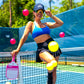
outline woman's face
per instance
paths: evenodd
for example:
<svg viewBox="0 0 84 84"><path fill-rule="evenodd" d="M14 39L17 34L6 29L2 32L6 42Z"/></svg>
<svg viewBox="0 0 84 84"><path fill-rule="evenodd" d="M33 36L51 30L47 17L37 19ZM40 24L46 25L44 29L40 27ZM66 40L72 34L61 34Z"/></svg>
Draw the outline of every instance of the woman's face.
<svg viewBox="0 0 84 84"><path fill-rule="evenodd" d="M43 15L43 10L41 9L39 10L38 10L35 12L33 12L35 16L35 18L41 19Z"/></svg>

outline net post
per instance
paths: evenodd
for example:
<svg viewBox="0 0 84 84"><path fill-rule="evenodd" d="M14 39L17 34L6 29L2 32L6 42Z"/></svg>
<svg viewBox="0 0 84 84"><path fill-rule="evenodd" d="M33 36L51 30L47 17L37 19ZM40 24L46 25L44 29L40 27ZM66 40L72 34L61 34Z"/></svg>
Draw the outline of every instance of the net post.
<svg viewBox="0 0 84 84"><path fill-rule="evenodd" d="M17 61L19 68L19 73L18 84L23 84L22 71L22 69L20 59L20 55L18 53L17 57Z"/></svg>
<svg viewBox="0 0 84 84"><path fill-rule="evenodd" d="M65 65L67 65L67 56L65 56Z"/></svg>

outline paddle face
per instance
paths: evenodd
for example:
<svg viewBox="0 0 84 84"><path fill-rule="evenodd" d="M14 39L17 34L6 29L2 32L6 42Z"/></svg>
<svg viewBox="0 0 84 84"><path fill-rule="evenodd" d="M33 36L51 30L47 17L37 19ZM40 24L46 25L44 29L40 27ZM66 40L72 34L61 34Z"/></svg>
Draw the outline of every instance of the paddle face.
<svg viewBox="0 0 84 84"><path fill-rule="evenodd" d="M14 58L13 58L11 62L7 65L6 70L6 75L7 79L12 80L17 78L18 77L19 69L18 64L15 63Z"/></svg>

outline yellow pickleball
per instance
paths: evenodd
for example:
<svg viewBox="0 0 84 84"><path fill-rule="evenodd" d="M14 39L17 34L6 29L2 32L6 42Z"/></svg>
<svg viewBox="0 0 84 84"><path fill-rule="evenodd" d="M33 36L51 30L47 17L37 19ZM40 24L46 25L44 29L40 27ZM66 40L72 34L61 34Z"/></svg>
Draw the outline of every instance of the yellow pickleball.
<svg viewBox="0 0 84 84"><path fill-rule="evenodd" d="M53 61L49 63L46 65L46 68L50 71L52 71L54 68L55 67L57 66L57 61Z"/></svg>
<svg viewBox="0 0 84 84"><path fill-rule="evenodd" d="M53 61L51 62L53 67L56 67L57 65L57 61Z"/></svg>
<svg viewBox="0 0 84 84"><path fill-rule="evenodd" d="M50 43L49 41L48 47L51 52L56 52L59 48L59 46L57 42L55 41L51 41Z"/></svg>
<svg viewBox="0 0 84 84"><path fill-rule="evenodd" d="M10 82L6 82L6 84L12 84Z"/></svg>
<svg viewBox="0 0 84 84"><path fill-rule="evenodd" d="M50 71L52 71L54 68L52 64L53 63L48 63L46 66L46 68Z"/></svg>

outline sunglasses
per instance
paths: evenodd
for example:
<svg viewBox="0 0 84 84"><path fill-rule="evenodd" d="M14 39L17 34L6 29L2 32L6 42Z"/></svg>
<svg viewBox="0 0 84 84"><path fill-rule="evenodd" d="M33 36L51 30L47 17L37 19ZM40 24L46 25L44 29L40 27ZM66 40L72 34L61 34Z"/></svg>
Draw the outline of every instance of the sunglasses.
<svg viewBox="0 0 84 84"><path fill-rule="evenodd" d="M42 10L38 10L34 12L43 14L45 12Z"/></svg>

